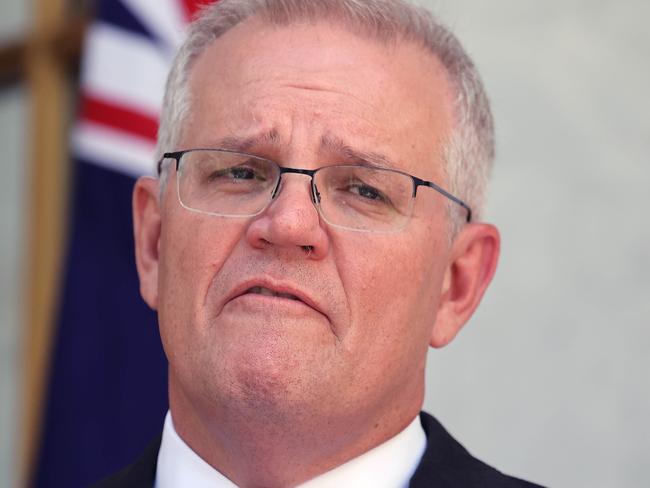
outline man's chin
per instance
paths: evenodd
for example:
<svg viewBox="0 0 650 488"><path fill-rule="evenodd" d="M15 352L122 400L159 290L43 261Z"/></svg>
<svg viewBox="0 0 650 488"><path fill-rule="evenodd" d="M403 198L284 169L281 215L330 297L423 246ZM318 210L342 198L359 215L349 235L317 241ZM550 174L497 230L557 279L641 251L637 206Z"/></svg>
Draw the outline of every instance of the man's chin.
<svg viewBox="0 0 650 488"><path fill-rule="evenodd" d="M337 391L333 391L334 385L328 380L331 376L329 368L332 364L326 356L306 355L297 356L296 351L278 351L266 349L257 353L263 353L253 358L248 362L242 362L231 372L235 385L233 392L237 397L236 401L240 401L255 412L265 412L278 417L278 422L282 416L295 417L297 411L326 411L337 396Z"/></svg>

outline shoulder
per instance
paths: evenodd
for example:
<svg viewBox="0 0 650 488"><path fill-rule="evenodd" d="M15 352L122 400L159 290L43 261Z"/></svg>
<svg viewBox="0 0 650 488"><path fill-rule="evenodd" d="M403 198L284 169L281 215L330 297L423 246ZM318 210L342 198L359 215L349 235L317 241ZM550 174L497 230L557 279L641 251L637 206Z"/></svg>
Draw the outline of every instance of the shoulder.
<svg viewBox="0 0 650 488"><path fill-rule="evenodd" d="M433 486L446 487L454 487L461 486L465 487L498 488L539 488L539 485L508 476L504 474L475 458L459 443L453 438L435 418L422 411L420 418L427 437L427 447L421 461L410 482L410 488L421 488Z"/></svg>
<svg viewBox="0 0 650 488"><path fill-rule="evenodd" d="M152 442L149 445L137 460L131 465L93 485L92 488L148 488L153 487L155 480L157 459L161 441L160 436Z"/></svg>

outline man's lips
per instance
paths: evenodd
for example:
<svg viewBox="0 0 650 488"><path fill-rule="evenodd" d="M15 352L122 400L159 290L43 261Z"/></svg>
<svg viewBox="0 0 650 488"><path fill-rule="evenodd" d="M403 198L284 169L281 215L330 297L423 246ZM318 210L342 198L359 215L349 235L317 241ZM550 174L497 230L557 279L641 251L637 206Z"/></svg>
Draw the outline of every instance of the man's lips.
<svg viewBox="0 0 650 488"><path fill-rule="evenodd" d="M294 295L288 293L278 292L265 287L259 286L255 286L251 288L245 293L252 294L257 294L265 296L277 297L290 299L295 300L301 300Z"/></svg>
<svg viewBox="0 0 650 488"><path fill-rule="evenodd" d="M323 307L310 293L306 292L298 287L288 283L273 282L269 280L247 280L236 287L227 297L226 303L239 297L246 295L258 295L298 301L303 303L318 312L327 317Z"/></svg>

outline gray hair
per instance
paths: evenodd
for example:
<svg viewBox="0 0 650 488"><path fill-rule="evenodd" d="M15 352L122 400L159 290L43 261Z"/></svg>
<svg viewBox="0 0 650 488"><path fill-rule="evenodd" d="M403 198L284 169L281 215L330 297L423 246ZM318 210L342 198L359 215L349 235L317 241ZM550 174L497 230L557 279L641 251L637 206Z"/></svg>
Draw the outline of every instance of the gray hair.
<svg viewBox="0 0 650 488"><path fill-rule="evenodd" d="M446 70L455 92L455 108L456 123L448 140L444 142L443 153L448 190L466 202L473 210L474 218L480 218L484 204L489 176L494 157L494 129L490 105L477 69L457 38L425 9L411 4L404 0L221 0L203 8L198 17L190 26L187 37L176 56L167 82L158 135L157 160L166 151L175 150L182 136L182 129L190 108L189 77L194 62L203 50L227 31L250 17L257 16L272 24L284 25L303 20L315 21L322 19L337 22L371 38L386 42L404 39L421 45L439 59ZM452 236L462 223L462 219L452 219ZM166 171L161 177L161 189L165 185Z"/></svg>

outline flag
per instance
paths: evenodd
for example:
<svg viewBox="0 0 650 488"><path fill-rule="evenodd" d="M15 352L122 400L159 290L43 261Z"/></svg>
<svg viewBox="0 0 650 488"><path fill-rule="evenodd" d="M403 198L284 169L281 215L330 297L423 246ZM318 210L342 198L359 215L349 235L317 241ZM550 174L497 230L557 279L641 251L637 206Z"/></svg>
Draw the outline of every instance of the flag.
<svg viewBox="0 0 650 488"><path fill-rule="evenodd" d="M56 324L41 440L33 483L37 487L83 487L132 462L151 440L160 434L167 406L167 365L159 338L156 316L141 300L135 266L131 208L131 194L136 176L153 173L155 140L166 75L187 23L197 9L198 0L100 0L97 5L97 17L89 29L85 43L82 67L79 112L71 137L74 173L70 228L60 304Z"/></svg>

